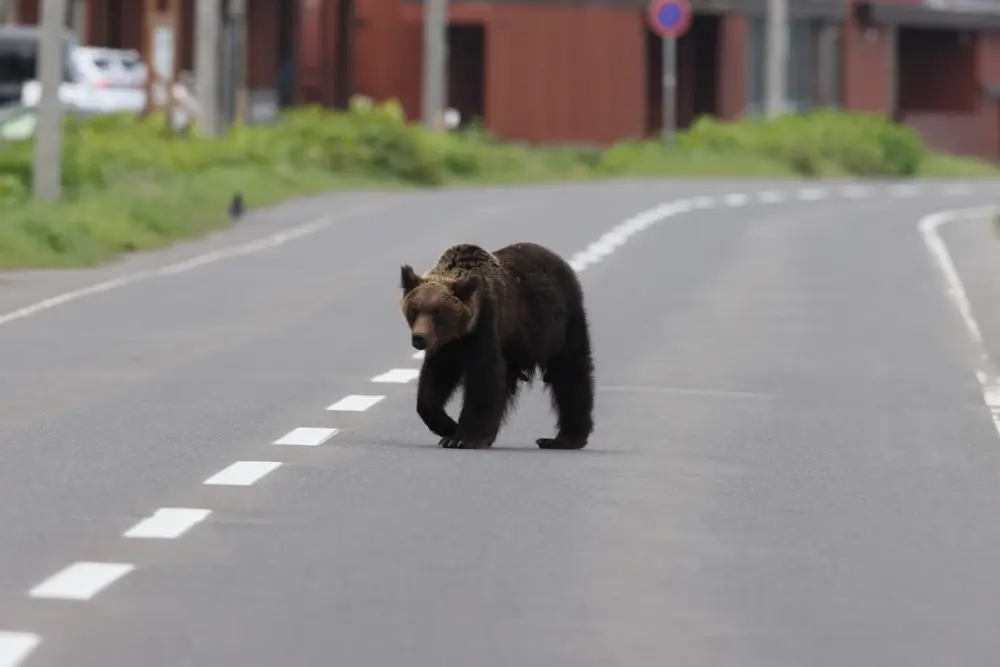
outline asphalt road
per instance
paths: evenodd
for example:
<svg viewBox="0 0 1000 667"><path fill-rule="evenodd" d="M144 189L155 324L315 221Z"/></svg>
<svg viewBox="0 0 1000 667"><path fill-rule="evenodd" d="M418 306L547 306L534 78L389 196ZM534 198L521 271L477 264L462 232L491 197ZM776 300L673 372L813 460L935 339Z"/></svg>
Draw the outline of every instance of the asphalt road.
<svg viewBox="0 0 1000 667"><path fill-rule="evenodd" d="M993 666L1000 651L1000 521L1000 443L975 373L982 351L973 343L917 230L918 219L934 211L996 202L995 186L919 186L687 181L331 196L258 214L235 230L97 271L2 277L0 334L0 667L354 666L581 667L845 667ZM417 367L397 305L399 263L425 269L448 244L469 240L493 247L526 239L546 244L581 263L597 364L597 429L588 449L576 452L540 452L533 440L554 430L542 390L529 390L492 451L442 451L414 412L414 383L373 383L378 374ZM969 262L974 306L992 323L984 239L954 230ZM235 485L205 484L214 474L245 461L273 462L264 476ZM299 426L340 430L316 447L271 444ZM208 509L193 526L182 516L142 524L155 538L125 534L160 508ZM384 397L364 411L325 409L352 394ZM100 568L53 577L78 562L105 563ZM632 217L607 244L589 245Z"/></svg>

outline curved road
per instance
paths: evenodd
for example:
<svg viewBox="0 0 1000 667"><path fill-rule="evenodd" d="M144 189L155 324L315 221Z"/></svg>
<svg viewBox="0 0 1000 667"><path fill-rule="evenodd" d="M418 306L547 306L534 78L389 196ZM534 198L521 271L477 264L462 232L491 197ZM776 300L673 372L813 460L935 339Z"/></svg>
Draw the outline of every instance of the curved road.
<svg viewBox="0 0 1000 667"><path fill-rule="evenodd" d="M994 203L1000 190L988 183L893 183L635 181L550 187L327 196L258 213L232 231L96 270L0 278L0 554L0 667L353 666L583 667L636 666L845 667L996 665L1000 607L1000 440L982 396L982 357L916 224L933 211ZM414 413L413 351L397 308L399 264L427 268L446 245L467 240L493 247L524 239L550 245L579 266L592 321L597 371L597 432L583 452L542 452L532 444L554 425L540 387L528 392L492 451L442 451Z"/></svg>

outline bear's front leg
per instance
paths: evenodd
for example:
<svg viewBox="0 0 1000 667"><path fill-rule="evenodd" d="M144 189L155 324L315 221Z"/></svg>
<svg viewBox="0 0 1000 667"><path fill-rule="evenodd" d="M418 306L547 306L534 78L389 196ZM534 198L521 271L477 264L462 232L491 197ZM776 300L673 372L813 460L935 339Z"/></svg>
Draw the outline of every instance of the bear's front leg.
<svg viewBox="0 0 1000 667"><path fill-rule="evenodd" d="M462 369L455 355L446 353L425 359L418 381L417 400L417 413L431 432L442 438L450 438L455 436L458 426L454 420L448 415L444 408L456 388L461 377Z"/></svg>
<svg viewBox="0 0 1000 667"><path fill-rule="evenodd" d="M491 447L497 437L502 421L503 409L507 395L505 367L499 351L480 351L468 364L465 373L463 406L459 417L457 432L453 437L442 439L441 446L451 448L479 449Z"/></svg>

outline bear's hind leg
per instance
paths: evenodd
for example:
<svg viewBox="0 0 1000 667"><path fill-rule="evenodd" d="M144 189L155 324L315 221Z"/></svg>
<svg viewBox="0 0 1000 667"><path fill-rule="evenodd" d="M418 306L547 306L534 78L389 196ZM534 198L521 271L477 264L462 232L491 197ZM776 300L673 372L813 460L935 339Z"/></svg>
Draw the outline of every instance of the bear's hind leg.
<svg viewBox="0 0 1000 667"><path fill-rule="evenodd" d="M555 438L540 438L535 441L541 449L581 449L585 447L593 430L594 389L593 384L593 364L585 315L581 312L575 317L571 318L565 347L546 367L543 379L550 390L553 406L557 414L557 434Z"/></svg>
<svg viewBox="0 0 1000 667"><path fill-rule="evenodd" d="M530 371L523 370L514 364L508 363L506 374L506 384L507 392L501 418L501 422L505 422L513 412L516 406L521 382L529 383L533 380Z"/></svg>

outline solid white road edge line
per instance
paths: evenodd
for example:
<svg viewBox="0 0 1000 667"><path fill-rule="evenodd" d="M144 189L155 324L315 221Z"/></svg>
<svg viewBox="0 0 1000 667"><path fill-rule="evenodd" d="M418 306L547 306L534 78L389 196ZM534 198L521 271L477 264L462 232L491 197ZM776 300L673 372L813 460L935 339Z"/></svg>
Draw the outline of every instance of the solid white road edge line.
<svg viewBox="0 0 1000 667"><path fill-rule="evenodd" d="M0 667L19 667L23 661L37 646L42 639L35 633L0 631Z"/></svg>
<svg viewBox="0 0 1000 667"><path fill-rule="evenodd" d="M176 539L209 516L212 512L208 509L190 508L167 508L160 508L152 515L140 521L124 533L124 538Z"/></svg>
<svg viewBox="0 0 1000 667"><path fill-rule="evenodd" d="M294 429L277 440L272 443L276 445L315 446L320 445L339 432L339 429L333 428L305 427L299 427Z"/></svg>
<svg viewBox="0 0 1000 667"><path fill-rule="evenodd" d="M951 255L939 232L939 227L953 222L981 220L1000 213L1000 206L983 206L974 208L943 211L928 215L921 219L918 226L926 246L943 276L947 286L948 295L958 310L973 342L980 352L982 366L976 370L976 376L982 387L984 402L990 412L993 423L1000 437L1000 378L985 346L982 334L974 315L965 289Z"/></svg>
<svg viewBox="0 0 1000 667"><path fill-rule="evenodd" d="M27 318L60 305L154 278L178 274L235 257L255 254L322 231L332 226L337 222L346 220L378 210L377 204L360 207L336 219L325 216L255 240L204 253L188 259L153 269L138 271L82 288L66 292L0 315L0 326L16 320Z"/></svg>
<svg viewBox="0 0 1000 667"><path fill-rule="evenodd" d="M209 478L202 484L209 485L248 486L253 484L280 466L281 462L265 461L237 461Z"/></svg>
<svg viewBox="0 0 1000 667"><path fill-rule="evenodd" d="M28 595L33 598L76 600L88 600L114 582L135 569L134 564L128 563L82 561L73 563L29 591Z"/></svg>

